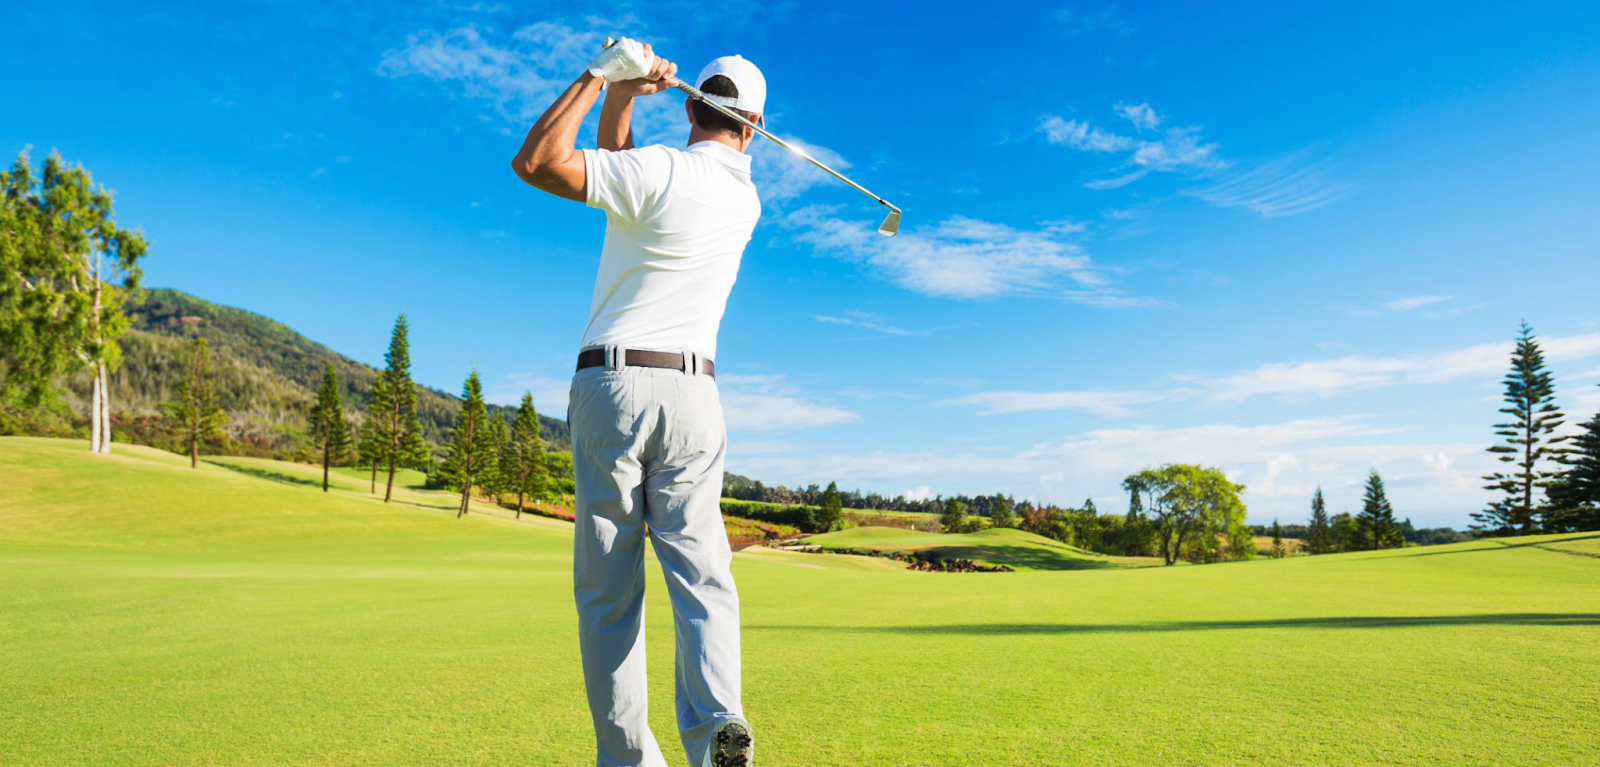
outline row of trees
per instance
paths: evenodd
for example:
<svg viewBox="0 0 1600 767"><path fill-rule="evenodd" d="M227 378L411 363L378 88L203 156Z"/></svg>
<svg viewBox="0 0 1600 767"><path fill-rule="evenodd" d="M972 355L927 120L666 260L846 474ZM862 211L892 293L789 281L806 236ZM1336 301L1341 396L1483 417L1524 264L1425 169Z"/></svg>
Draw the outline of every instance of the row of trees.
<svg viewBox="0 0 1600 767"><path fill-rule="evenodd" d="M367 414L354 434L344 407L337 373L331 365L326 370L308 415L309 433L323 466L322 490L328 491L330 468L354 458L370 469L373 493L379 471L387 472L384 500L391 501L396 471L407 468L431 468L429 484L461 491L458 517L467 513L473 492L497 499L502 493L516 493L519 518L529 499L544 499L549 491L549 470L543 455L539 421L531 394L525 394L509 430L504 419L488 412L476 371L466 381L461 410L444 460L435 466L416 414L416 389L410 375L409 326L403 314L396 319L385 358L385 368L376 379ZM226 418L213 384L211 360L206 339L197 335L192 342L190 363L165 409L188 447L192 467L197 465L200 445L221 437Z"/></svg>
<svg viewBox="0 0 1600 767"><path fill-rule="evenodd" d="M461 493L457 517L467 514L474 490L494 499L505 493L517 493L517 514L520 519L527 498L542 499L548 493L549 475L543 456L539 433L540 427L531 394L525 393L509 430L504 419L488 412L478 374L474 370L464 384L461 410L445 457L430 480L430 485L451 488Z"/></svg>
<svg viewBox="0 0 1600 767"><path fill-rule="evenodd" d="M985 496L990 527L1016 528L1101 553L1129 556L1160 555L1168 566L1182 560L1202 562L1253 558L1256 550L1251 530L1244 524L1246 509L1241 497L1245 487L1228 479L1220 469L1188 464L1170 464L1129 475L1122 485L1129 492L1130 506L1126 515L1101 514L1091 499L1076 509L1014 501L1009 495ZM941 528L948 533L968 532L984 525L969 515L968 503L958 498L944 499L940 519Z"/></svg>
<svg viewBox="0 0 1600 767"><path fill-rule="evenodd" d="M1406 543L1401 524L1397 521L1380 474L1375 469L1370 472L1364 489L1362 509L1354 518L1347 512L1329 517L1322 490L1318 486L1312 500L1312 511L1302 543L1302 549L1306 554L1316 555L1348 551L1370 550L1402 547ZM1275 531L1275 539L1281 536L1281 531Z"/></svg>

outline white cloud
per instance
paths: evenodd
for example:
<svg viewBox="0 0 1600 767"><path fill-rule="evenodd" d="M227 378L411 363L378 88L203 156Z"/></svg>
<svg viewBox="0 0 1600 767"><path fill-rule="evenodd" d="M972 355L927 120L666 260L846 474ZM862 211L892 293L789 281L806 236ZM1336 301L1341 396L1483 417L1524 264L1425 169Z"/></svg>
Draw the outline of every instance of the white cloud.
<svg viewBox="0 0 1600 767"><path fill-rule="evenodd" d="M809 401L802 392L787 384L782 376L749 376L723 375L718 381L727 429L731 432L785 431L834 425L858 421L861 417L852 411L818 402Z"/></svg>
<svg viewBox="0 0 1600 767"><path fill-rule="evenodd" d="M921 485L917 487L900 493L909 501L924 501L931 500L934 496L934 494L928 485Z"/></svg>
<svg viewBox="0 0 1600 767"><path fill-rule="evenodd" d="M1393 312L1401 312L1410 311L1422 307L1437 304L1450 300L1451 296L1415 296L1391 300L1384 304L1384 308Z"/></svg>
<svg viewBox="0 0 1600 767"><path fill-rule="evenodd" d="M845 312L844 316L812 315L815 320L825 323L860 328L888 336L925 337L931 334L932 330L910 330L890 324L885 318L870 313L852 310Z"/></svg>
<svg viewBox="0 0 1600 767"><path fill-rule="evenodd" d="M1081 410L1101 415L1123 415L1131 412L1133 406L1165 401L1174 398L1170 392L1123 391L1077 391L1043 392L994 391L975 394L946 401L945 405L962 404L976 406L981 415L1058 410Z"/></svg>
<svg viewBox="0 0 1600 767"><path fill-rule="evenodd" d="M1153 301L1132 297L1108 285L1105 277L1078 245L1062 242L1047 232L1020 230L1007 225L960 216L951 217L933 226L904 230L895 238L880 237L869 222L838 218L834 207L809 206L784 217L784 226L798 230L794 240L812 246L817 252L863 263L886 279L918 293L948 298L983 299L1011 295L1046 297L1100 306L1128 306L1151 305Z"/></svg>
<svg viewBox="0 0 1600 767"><path fill-rule="evenodd" d="M1160 118L1150 106L1146 103L1131 105L1120 102L1114 106L1114 111L1128 120L1139 130L1152 130L1158 127L1160 123Z"/></svg>
<svg viewBox="0 0 1600 767"><path fill-rule="evenodd" d="M1095 33L1101 30L1109 32L1119 38L1127 38L1135 32L1136 28L1116 14L1117 5L1113 3L1098 10L1090 12L1077 11L1070 7L1060 9L1055 16L1062 26L1062 33L1069 37Z"/></svg>
<svg viewBox="0 0 1600 767"><path fill-rule="evenodd" d="M980 415L1063 410L1080 410L1105 415L1121 415L1139 405L1198 400L1229 404L1263 396L1337 396L1361 390L1404 385L1441 384L1475 376L1488 380L1505 371L1513 344L1509 341L1474 345L1457 349L1384 357L1349 355L1327 360L1267 363L1222 376L1174 375L1172 387L1154 390L1022 392L1018 391L985 391L946 402L977 407ZM1600 355L1600 332L1580 335L1539 339L1548 360L1556 361Z"/></svg>
<svg viewBox="0 0 1600 767"><path fill-rule="evenodd" d="M1136 144L1133 139L1092 127L1086 122L1075 120L1066 120L1058 116L1047 116L1041 119L1039 130L1045 133L1048 141L1055 144L1064 144L1072 148L1085 151L1108 152L1123 151L1134 148Z"/></svg>
<svg viewBox="0 0 1600 767"><path fill-rule="evenodd" d="M833 178L795 154L762 137L757 137L750 146L749 153L752 159L752 175L762 201L769 204L791 200L817 186L837 183ZM801 149L819 161L841 172L853 166L833 150L789 136L781 136L789 143Z"/></svg>
<svg viewBox="0 0 1600 767"><path fill-rule="evenodd" d="M1137 139L1101 129L1081 120L1067 120L1059 116L1047 115L1040 119L1039 129L1050 143L1065 145L1076 150L1106 153L1129 152L1118 169L1128 171L1119 176L1087 182L1085 186L1092 189L1109 189L1124 186L1143 177L1152 171L1167 172L1215 170L1226 166L1216 155L1217 144L1201 141L1198 127L1170 127L1153 139ZM1131 121L1141 130L1154 130L1160 121L1148 104L1132 106L1118 104L1115 108L1118 113Z"/></svg>
<svg viewBox="0 0 1600 767"><path fill-rule="evenodd" d="M1264 218L1275 218L1305 213L1337 201L1353 190L1353 184L1336 180L1332 166L1328 162L1312 160L1306 152L1298 152L1279 159L1240 169L1200 188L1188 190L1184 193L1220 207L1241 208L1254 212Z"/></svg>
<svg viewBox="0 0 1600 767"><path fill-rule="evenodd" d="M1371 427L1358 418L1325 418L1256 425L1214 424L1177 428L1146 427L1094 430L1013 452L874 452L855 454L831 448L814 454L773 454L740 461L737 470L772 483L801 484L835 479L846 486L876 489L913 486L914 492L971 493L1009 492L1019 497L1058 503L1076 503L1086 496L1104 499L1125 497L1120 488L1122 478L1138 469L1169 462L1197 463L1221 468L1248 488L1245 497L1253 521L1264 522L1275 516L1297 521L1308 515L1310 496L1322 486L1333 512L1359 508L1361 483L1371 467L1382 471L1400 516L1425 524L1465 524L1465 512L1479 507L1485 499L1474 478L1493 462L1478 443L1409 443L1395 440L1393 431ZM1104 503L1102 511L1120 511L1120 504Z"/></svg>
<svg viewBox="0 0 1600 767"><path fill-rule="evenodd" d="M523 393L532 393L536 409L542 414L565 420L571 382L569 377L558 377L531 371L508 373L497 382L485 387L485 400L490 403L514 407L520 405Z"/></svg>

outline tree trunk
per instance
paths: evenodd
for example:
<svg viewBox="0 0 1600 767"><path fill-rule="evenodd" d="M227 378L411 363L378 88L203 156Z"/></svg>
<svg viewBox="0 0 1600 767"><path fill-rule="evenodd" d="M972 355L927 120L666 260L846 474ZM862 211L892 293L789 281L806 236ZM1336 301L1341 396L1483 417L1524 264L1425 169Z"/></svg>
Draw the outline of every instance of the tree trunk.
<svg viewBox="0 0 1600 767"><path fill-rule="evenodd" d="M378 468L378 464L375 459L371 464L370 492L375 494L376 478Z"/></svg>
<svg viewBox="0 0 1600 767"><path fill-rule="evenodd" d="M329 441L325 439L323 447L323 477L322 488L324 492L328 492L329 484L329 458L330 448Z"/></svg>
<svg viewBox="0 0 1600 767"><path fill-rule="evenodd" d="M390 502L392 495L392 490L396 468L393 458L391 457L388 466L388 477L386 487L386 491L384 499L385 503Z"/></svg>
<svg viewBox="0 0 1600 767"><path fill-rule="evenodd" d="M469 477L463 484L462 498L457 517L458 519L468 512L472 483Z"/></svg>
<svg viewBox="0 0 1600 767"><path fill-rule="evenodd" d="M198 454L198 445L199 439L197 434L191 435L190 444L191 448L190 452L191 456L191 468L197 468Z"/></svg>
<svg viewBox="0 0 1600 767"><path fill-rule="evenodd" d="M101 435L101 399L102 395L100 378L97 373L92 382L91 413L91 453L100 453Z"/></svg>
<svg viewBox="0 0 1600 767"><path fill-rule="evenodd" d="M109 399L109 380L108 371L103 361L99 366L99 387L101 391L99 401L102 412L102 418L100 448L100 452L109 454L111 450L112 436Z"/></svg>
<svg viewBox="0 0 1600 767"><path fill-rule="evenodd" d="M516 519L520 519L523 510L525 494L521 491L519 491Z"/></svg>

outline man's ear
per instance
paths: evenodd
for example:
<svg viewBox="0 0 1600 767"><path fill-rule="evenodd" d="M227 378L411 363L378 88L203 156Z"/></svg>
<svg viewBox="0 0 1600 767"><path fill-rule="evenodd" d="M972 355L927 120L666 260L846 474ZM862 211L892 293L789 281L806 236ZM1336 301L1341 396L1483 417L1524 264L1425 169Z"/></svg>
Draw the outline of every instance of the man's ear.
<svg viewBox="0 0 1600 767"><path fill-rule="evenodd" d="M694 99L686 97L684 101L684 107L687 118L691 126L699 127L695 124L692 104Z"/></svg>

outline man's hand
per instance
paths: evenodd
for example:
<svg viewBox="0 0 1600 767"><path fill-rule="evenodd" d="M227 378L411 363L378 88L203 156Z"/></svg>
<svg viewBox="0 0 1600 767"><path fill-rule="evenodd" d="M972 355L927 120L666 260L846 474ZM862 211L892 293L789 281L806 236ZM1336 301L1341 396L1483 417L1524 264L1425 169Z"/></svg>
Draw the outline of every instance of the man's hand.
<svg viewBox="0 0 1600 767"><path fill-rule="evenodd" d="M603 50L588 66L588 71L592 76L604 78L608 83L643 77L651 71L653 58L650 46L629 38L622 38Z"/></svg>
<svg viewBox="0 0 1600 767"><path fill-rule="evenodd" d="M642 47L645 56L652 62L648 72L642 77L616 81L611 84L609 96L622 98L632 98L651 95L673 88L675 84L676 64L661 57L654 57L652 47L645 43Z"/></svg>

